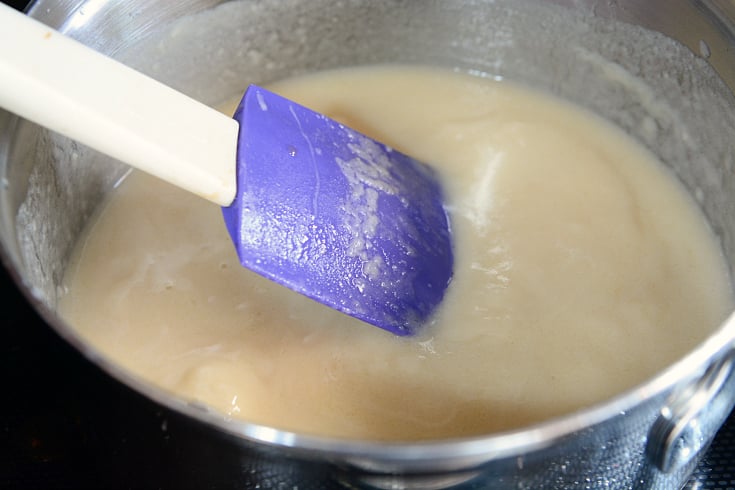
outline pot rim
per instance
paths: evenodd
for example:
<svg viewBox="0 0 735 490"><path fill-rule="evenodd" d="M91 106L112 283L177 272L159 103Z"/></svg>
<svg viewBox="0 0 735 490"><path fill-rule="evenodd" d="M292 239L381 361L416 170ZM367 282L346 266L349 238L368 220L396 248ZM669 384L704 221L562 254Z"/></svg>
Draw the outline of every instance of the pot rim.
<svg viewBox="0 0 735 490"><path fill-rule="evenodd" d="M232 419L197 402L192 402L145 381L113 362L85 341L43 301L42 295L24 280L22 262L18 253L7 243L8 237L0 235L0 261L23 295L48 326L92 363L114 379L160 405L242 441L305 453L310 457L346 461L366 469L424 470L437 471L475 466L485 462L523 455L555 445L570 435L631 411L645 402L670 391L675 391L677 387L702 375L707 368L735 350L735 312L730 313L718 328L681 358L638 385L608 399L570 413L517 429L463 438L419 441L394 441L386 442L318 436L286 431L260 424ZM31 16L42 1L35 1L28 7L27 11ZM58 11L65 10L59 5Z"/></svg>

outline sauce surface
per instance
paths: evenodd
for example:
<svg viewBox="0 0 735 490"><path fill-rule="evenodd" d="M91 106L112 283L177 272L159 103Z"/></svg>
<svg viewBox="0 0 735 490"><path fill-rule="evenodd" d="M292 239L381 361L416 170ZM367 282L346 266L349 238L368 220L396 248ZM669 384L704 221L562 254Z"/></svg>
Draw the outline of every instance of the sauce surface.
<svg viewBox="0 0 735 490"><path fill-rule="evenodd" d="M651 155L609 124L560 100L515 85L439 69L416 67L372 67L320 73L277 83L268 87L436 167L445 183L456 248L454 278L437 318L416 338L400 338L329 309L255 275L239 265L217 206L141 173L132 173L112 194L80 240L68 270L60 310L65 319L105 355L137 375L165 389L205 403L230 416L297 432L375 440L416 440L475 435L521 427L600 402L642 382L693 348L718 326L733 306L726 266L700 212L678 184Z"/></svg>

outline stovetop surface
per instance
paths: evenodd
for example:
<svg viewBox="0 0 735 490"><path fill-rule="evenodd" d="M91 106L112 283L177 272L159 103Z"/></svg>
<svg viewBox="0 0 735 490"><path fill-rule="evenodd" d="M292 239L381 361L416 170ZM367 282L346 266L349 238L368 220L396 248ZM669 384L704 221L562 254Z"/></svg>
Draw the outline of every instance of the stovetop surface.
<svg viewBox="0 0 735 490"><path fill-rule="evenodd" d="M300 488L328 489L337 486L328 475L310 474L311 484L300 481L303 474L276 473L247 463L232 442L215 440L206 435L202 427L192 424L182 416L161 407L109 378L49 328L23 297L3 268L0 272L0 291L3 301L1 349L4 401L1 405L0 488L12 489L57 488L147 488L170 489L203 488ZM685 488L689 490L735 490L735 414L730 416ZM1 0L19 9L27 5L25 0Z"/></svg>

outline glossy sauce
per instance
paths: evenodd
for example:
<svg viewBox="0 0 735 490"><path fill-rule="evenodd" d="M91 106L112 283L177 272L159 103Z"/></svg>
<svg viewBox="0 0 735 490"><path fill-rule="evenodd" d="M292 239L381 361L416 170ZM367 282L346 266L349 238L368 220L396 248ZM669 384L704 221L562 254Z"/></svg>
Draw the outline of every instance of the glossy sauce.
<svg viewBox="0 0 735 490"><path fill-rule="evenodd" d="M645 151L616 129L563 101L511 84L438 69L414 67L373 67L323 73L277 83L269 87L438 168L445 183L456 248L455 276L437 318L418 338L399 338L328 309L261 278L240 267L217 206L140 173L132 173L113 194L80 240L68 273L60 311L73 326L105 355L157 386L206 403L228 415L292 431L375 440L415 440L479 434L520 427L600 402L640 383L693 348L715 328L733 306L722 256L700 213L675 180Z"/></svg>

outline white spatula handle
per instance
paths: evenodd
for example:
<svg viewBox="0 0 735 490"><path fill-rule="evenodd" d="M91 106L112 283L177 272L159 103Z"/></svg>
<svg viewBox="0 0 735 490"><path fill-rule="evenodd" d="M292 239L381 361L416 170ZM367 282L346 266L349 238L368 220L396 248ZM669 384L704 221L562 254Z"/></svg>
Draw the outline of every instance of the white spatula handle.
<svg viewBox="0 0 735 490"><path fill-rule="evenodd" d="M236 148L238 125L236 121L158 82L59 33L4 4L0 4L0 106L25 118L221 205L229 205L234 198L236 189Z"/></svg>

